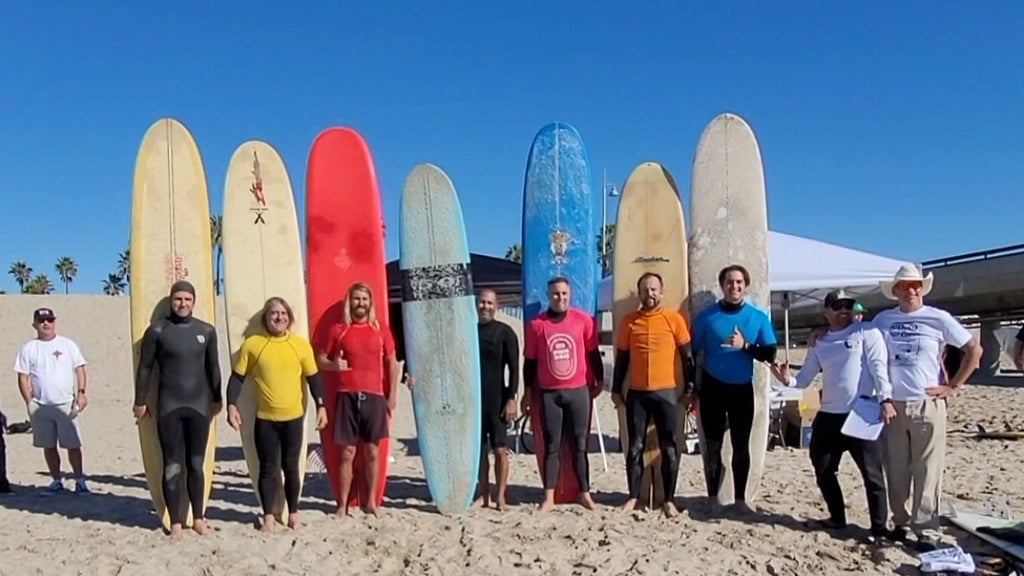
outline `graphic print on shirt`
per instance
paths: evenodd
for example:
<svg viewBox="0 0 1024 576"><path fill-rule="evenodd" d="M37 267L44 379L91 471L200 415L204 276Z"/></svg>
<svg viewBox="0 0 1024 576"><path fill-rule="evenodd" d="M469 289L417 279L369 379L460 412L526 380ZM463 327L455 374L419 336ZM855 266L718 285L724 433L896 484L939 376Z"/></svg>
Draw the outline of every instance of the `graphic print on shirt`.
<svg viewBox="0 0 1024 576"><path fill-rule="evenodd" d="M573 376L576 372L576 368L577 356L575 347L575 343L569 335L563 333L559 333L551 336L548 342L548 363L549 369L553 377L558 380L564 380Z"/></svg>
<svg viewBox="0 0 1024 576"><path fill-rule="evenodd" d="M908 366L917 364L920 344L919 339L922 335L919 324L915 322L894 322L889 329L891 362L896 365L903 365Z"/></svg>

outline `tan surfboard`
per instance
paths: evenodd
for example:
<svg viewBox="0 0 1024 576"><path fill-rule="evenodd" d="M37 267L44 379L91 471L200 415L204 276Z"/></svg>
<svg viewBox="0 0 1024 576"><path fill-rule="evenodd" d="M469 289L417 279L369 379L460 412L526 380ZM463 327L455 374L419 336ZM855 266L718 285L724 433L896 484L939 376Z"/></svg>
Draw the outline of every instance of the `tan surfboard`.
<svg viewBox="0 0 1024 576"><path fill-rule="evenodd" d="M646 161L635 168L625 183L617 211L613 258L613 324L615 328L613 342L617 342L618 332L624 317L640 307L637 291L637 281L644 272L657 272L664 280L663 307L680 311L688 318L687 300L689 293L687 245L684 215L676 184L671 174L660 164ZM661 474L661 452L653 422L648 424L644 456L644 468L640 491L642 504L652 507L661 507L665 498ZM619 434L624 456L628 453L628 439L625 407L619 407L618 412ZM677 435L677 444L682 454L682 432L685 419L685 408L681 402ZM683 386L683 365L677 355L676 366L676 385Z"/></svg>
<svg viewBox="0 0 1024 576"><path fill-rule="evenodd" d="M145 133L137 157L133 187L130 241L130 308L134 366L137 370L141 337L152 322L171 314L168 291L174 282L181 279L190 281L197 290L193 316L216 326L210 218L206 180L200 153L192 136L180 122L167 118L156 121ZM147 403L148 415L137 423L145 473L155 509L165 528L170 529L170 519L162 491L163 459L157 432L157 407L156 380L159 376L157 367L153 372L153 385ZM205 456L204 503L208 503L215 465L216 417L210 421L210 433ZM189 508L187 523L191 526L193 519Z"/></svg>
<svg viewBox="0 0 1024 576"><path fill-rule="evenodd" d="M770 288L767 217L765 183L761 156L755 135L745 120L734 114L726 113L718 116L709 123L700 137L692 169L690 260L690 300L691 318L696 318L703 309L715 303L722 295L717 277L720 270L730 264L742 264L752 276L746 300L770 315ZM755 500L762 476L767 448L769 417L770 373L765 365L755 362L754 385L754 417L750 440L751 465L747 482L746 499L748 503ZM731 464L732 444L727 430L722 451L724 475L719 491L719 503L730 504L735 498ZM703 428L698 416L698 430L703 447ZM707 471L706 452L702 450L702 457Z"/></svg>
<svg viewBox="0 0 1024 576"><path fill-rule="evenodd" d="M286 167L276 150L264 142L249 140L236 149L229 163L225 186L222 231L224 266L224 285L228 346L233 368L244 339L253 334L265 333L260 314L267 299L275 296L283 298L293 310L294 320L291 333L308 341L309 335L307 306L302 257L302 247L293 193ZM242 419L240 434L251 481L259 499L257 485L260 467L255 448L254 425L256 414L256 382L249 375L237 403ZM308 388L302 380L303 400L307 415L299 459L300 484L305 476L310 406ZM272 509L279 521L286 522L288 512L284 494L283 477Z"/></svg>

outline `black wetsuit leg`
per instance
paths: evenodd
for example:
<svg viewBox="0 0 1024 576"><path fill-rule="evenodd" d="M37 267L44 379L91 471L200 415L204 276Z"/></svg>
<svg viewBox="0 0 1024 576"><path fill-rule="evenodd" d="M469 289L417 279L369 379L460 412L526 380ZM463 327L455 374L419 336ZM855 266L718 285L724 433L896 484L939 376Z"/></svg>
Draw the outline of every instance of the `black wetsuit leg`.
<svg viewBox="0 0 1024 576"><path fill-rule="evenodd" d="M571 389L549 390L542 391L542 400L544 412L545 470L544 479L545 489L551 489L556 485L559 472L559 463L562 434L568 431L572 439L574 470L578 478L581 492L589 492L589 463L587 449L589 431L590 395L586 385Z"/></svg>
<svg viewBox="0 0 1024 576"><path fill-rule="evenodd" d="M750 468L749 439L753 423L754 401L752 384L732 384L720 382L705 371L702 375L702 381L699 393L699 409L707 452L706 474L708 497L717 497L724 469L721 457L722 446L726 429L728 426L732 447L732 462L735 500L745 500L745 491Z"/></svg>
<svg viewBox="0 0 1024 576"><path fill-rule="evenodd" d="M160 417L158 425L158 434L164 461L163 482L163 492L172 524L183 524L186 517L186 505L190 501L194 519L203 518L204 510L203 505L205 480L203 467L209 431L209 421L205 416L189 408L180 408Z"/></svg>
<svg viewBox="0 0 1024 576"><path fill-rule="evenodd" d="M626 402L628 434L630 441L627 464L627 477L630 498L639 498L639 488L643 470L643 453L646 447L646 433L648 422L653 420L662 456L661 474L667 502L674 498L679 465L675 432L678 426L678 411L677 394L675 389L667 389L652 391L642 391L632 390L628 393Z"/></svg>
<svg viewBox="0 0 1024 576"><path fill-rule="evenodd" d="M284 489L286 501L290 512L297 512L301 489L300 484L299 462L303 442L304 416L292 420L279 423L280 429L280 448L282 455L282 467L284 474Z"/></svg>
<svg viewBox="0 0 1024 576"><path fill-rule="evenodd" d="M296 511L300 494L299 475L299 460L301 448L304 416L288 421L273 421L256 418L254 436L257 454L260 464L260 472L258 480L258 490L264 514L271 514L280 485L282 470L284 474L284 489L286 502L290 511Z"/></svg>
<svg viewBox="0 0 1024 576"><path fill-rule="evenodd" d="M265 515L272 513L280 481L282 444L276 422L263 419L257 417L254 424L254 439L257 456L260 465L257 486L262 508Z"/></svg>

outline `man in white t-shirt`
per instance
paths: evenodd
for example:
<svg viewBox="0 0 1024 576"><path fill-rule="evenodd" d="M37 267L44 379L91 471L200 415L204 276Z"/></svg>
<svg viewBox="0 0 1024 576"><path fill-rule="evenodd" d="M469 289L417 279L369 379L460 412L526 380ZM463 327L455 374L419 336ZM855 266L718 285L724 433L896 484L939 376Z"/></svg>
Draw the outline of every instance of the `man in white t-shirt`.
<svg viewBox="0 0 1024 576"><path fill-rule="evenodd" d="M75 476L75 493L89 493L83 470L80 413L87 407L86 384L86 362L78 346L70 339L57 334L55 313L49 308L38 308L33 315L33 326L37 332L37 337L23 345L17 356L14 368L18 375L19 387L27 408L32 429L34 446L42 449L52 480L45 493L55 493L64 490L58 444L65 449Z"/></svg>
<svg viewBox="0 0 1024 576"><path fill-rule="evenodd" d="M881 282L882 292L887 298L898 301L898 307L881 311L871 322L887 337L890 379L897 416L885 430L886 470L895 539L905 539L909 531L913 531L921 543L931 546L938 543L939 506L946 442L946 400L962 387L979 365L982 349L977 340L948 312L925 304L922 299L932 290L933 274L923 276L915 265L902 266L892 280ZM963 350L964 356L958 371L945 379L941 366L942 348L946 343Z"/></svg>

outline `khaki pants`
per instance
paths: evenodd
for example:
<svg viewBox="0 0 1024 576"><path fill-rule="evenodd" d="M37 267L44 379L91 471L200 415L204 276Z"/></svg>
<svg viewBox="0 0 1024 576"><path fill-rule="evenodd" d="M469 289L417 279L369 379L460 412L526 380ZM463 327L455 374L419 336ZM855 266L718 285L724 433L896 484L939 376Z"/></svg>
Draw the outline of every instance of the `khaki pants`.
<svg viewBox="0 0 1024 576"><path fill-rule="evenodd" d="M886 428L884 437L886 474L890 506L894 527L910 528L916 531L935 530L939 525L939 503L942 486L946 439L946 402L943 398L907 401L894 401L896 416Z"/></svg>

